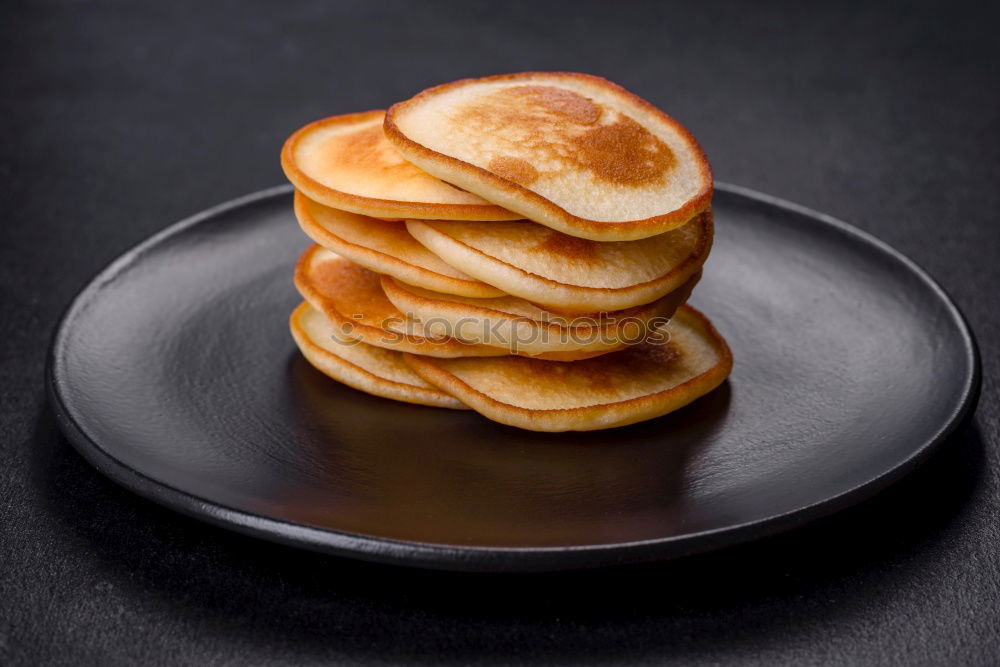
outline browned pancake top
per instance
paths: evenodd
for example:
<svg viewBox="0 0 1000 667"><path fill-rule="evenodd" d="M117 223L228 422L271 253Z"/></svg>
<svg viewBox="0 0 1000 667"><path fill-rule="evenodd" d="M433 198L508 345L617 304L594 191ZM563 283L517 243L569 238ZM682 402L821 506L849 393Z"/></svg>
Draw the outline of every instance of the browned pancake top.
<svg viewBox="0 0 1000 667"><path fill-rule="evenodd" d="M334 136L327 140L327 149L322 155L324 165L330 168L339 167L352 167L358 169L360 173L374 173L385 174L400 173L409 176L413 170L412 166L401 157L384 138L384 134L380 125L375 124L351 132Z"/></svg>
<svg viewBox="0 0 1000 667"><path fill-rule="evenodd" d="M595 242L561 233L554 230L547 230L547 235L543 240L532 247L529 252L550 254L566 259L589 261L595 261L597 256L597 248Z"/></svg>
<svg viewBox="0 0 1000 667"><path fill-rule="evenodd" d="M540 173L557 168L586 170L597 180L624 186L642 186L664 182L676 165L675 154L661 139L631 118L610 108L603 108L587 97L566 89L541 85L523 85L504 88L476 99L475 103L461 109L457 120L499 144L526 148L539 157L537 165L522 158L500 153L490 160L489 169L498 175L520 185L530 185L538 179Z"/></svg>
<svg viewBox="0 0 1000 667"><path fill-rule="evenodd" d="M347 261L322 261L313 265L308 275L309 280L314 288L322 294L341 315L357 323L377 328L384 328L386 321L405 322L403 314L386 298L380 284L380 275Z"/></svg>
<svg viewBox="0 0 1000 667"><path fill-rule="evenodd" d="M317 166L324 171L335 172L351 169L370 178L403 181L428 178L410 163L403 159L385 138L381 122L327 138L324 150L317 155ZM448 183L439 183L459 191Z"/></svg>

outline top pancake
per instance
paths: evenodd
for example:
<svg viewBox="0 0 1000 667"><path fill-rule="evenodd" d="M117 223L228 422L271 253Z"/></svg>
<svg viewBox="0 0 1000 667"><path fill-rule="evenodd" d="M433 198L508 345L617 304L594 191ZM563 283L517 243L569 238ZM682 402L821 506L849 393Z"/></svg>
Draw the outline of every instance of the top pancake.
<svg viewBox="0 0 1000 667"><path fill-rule="evenodd" d="M332 207L370 216L389 219L510 220L520 216L430 176L403 159L386 139L382 129L384 112L378 110L327 118L307 125L288 138L281 152L282 167L290 181L313 200Z"/></svg>
<svg viewBox="0 0 1000 667"><path fill-rule="evenodd" d="M682 225L709 205L713 188L711 170L700 146L685 128L641 98L602 78L582 74L535 72L463 80L432 88L390 108L385 117L385 135L404 158L429 173L537 222L570 235L600 241L629 240L653 236Z"/></svg>

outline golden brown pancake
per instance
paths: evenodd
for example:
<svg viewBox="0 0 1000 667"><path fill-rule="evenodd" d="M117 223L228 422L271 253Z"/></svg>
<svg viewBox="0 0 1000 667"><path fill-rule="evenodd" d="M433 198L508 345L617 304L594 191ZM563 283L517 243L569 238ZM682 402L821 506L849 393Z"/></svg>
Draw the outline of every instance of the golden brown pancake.
<svg viewBox="0 0 1000 667"><path fill-rule="evenodd" d="M731 372L732 358L727 345L708 320L695 309L683 305L676 313L670 325L670 341L665 344L640 344L592 359L563 364L513 356L492 358L440 359L405 355L406 362L420 376L488 418L509 425L536 431L593 430L621 426L660 416L682 407L719 386Z"/></svg>
<svg viewBox="0 0 1000 667"><path fill-rule="evenodd" d="M441 292L478 297L490 297L502 295L503 291L469 276L453 268L409 235L403 222L382 220L327 207L316 203L297 190L294 199L295 214L303 230L315 242L375 272L389 274L405 282Z"/></svg>
<svg viewBox="0 0 1000 667"><path fill-rule="evenodd" d="M441 357L476 356L499 356L507 353L506 349L465 343L452 338L431 338L426 335L420 322L407 317L387 299L380 284L380 276L318 245L314 245L304 251L297 263L294 280L299 292L313 308L323 313L342 336L361 341L367 344L399 351Z"/></svg>
<svg viewBox="0 0 1000 667"><path fill-rule="evenodd" d="M521 299L509 296L490 299L475 299L441 294L402 284L387 276L382 276L382 288L386 297L402 313L421 322L425 331L433 335L448 335L470 343L501 346L514 353L526 356L535 356L556 353L606 353L637 343L665 324L677 308L686 301L698 279L697 274L675 291L650 304L611 313L596 313L585 316L566 316L553 313Z"/></svg>
<svg viewBox="0 0 1000 667"><path fill-rule="evenodd" d="M403 360L402 353L371 346L361 342L336 337L335 328L322 314L304 302L294 310L290 319L290 329L297 345L309 363L326 375L342 383L369 394L411 403L456 409L466 409L462 403L425 382L411 371Z"/></svg>
<svg viewBox="0 0 1000 667"><path fill-rule="evenodd" d="M501 356L511 353L507 347L464 342L446 335L430 336L420 322L406 316L388 300L380 283L381 276L315 244L303 252L296 267L295 284L300 293L313 308L323 313L340 336L387 349L444 358L472 356ZM571 361L596 355L607 350L602 348L597 350L575 351L554 350L541 356L547 359ZM532 354L527 349L522 354Z"/></svg>
<svg viewBox="0 0 1000 667"><path fill-rule="evenodd" d="M492 222L408 221L407 228L411 235L451 266L511 294L552 309L571 313L620 310L653 301L676 289L699 271L710 251L713 235L712 215L710 208L685 225L660 235L632 241L600 242L574 237L528 221Z"/></svg>
<svg viewBox="0 0 1000 667"><path fill-rule="evenodd" d="M602 78L582 74L534 72L463 80L432 88L390 108L385 117L385 135L404 158L428 173L537 222L570 235L604 242L646 238L680 226L708 207L714 187L710 167L700 146L683 126L641 98Z"/></svg>
<svg viewBox="0 0 1000 667"><path fill-rule="evenodd" d="M415 218L477 220L516 219L520 216L430 176L403 159L385 138L382 128L384 112L379 110L332 117L310 123L293 134L286 142L281 153L282 166L289 180L312 199L325 205L369 216L392 219Z"/></svg>

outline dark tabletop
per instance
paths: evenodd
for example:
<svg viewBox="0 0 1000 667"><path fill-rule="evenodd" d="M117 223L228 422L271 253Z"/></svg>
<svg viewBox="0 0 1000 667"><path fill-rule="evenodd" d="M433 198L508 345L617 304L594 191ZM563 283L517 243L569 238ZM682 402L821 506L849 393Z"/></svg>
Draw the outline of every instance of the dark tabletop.
<svg viewBox="0 0 1000 667"><path fill-rule="evenodd" d="M669 6L533 2L414 5L383 3L4 3L0 17L0 524L0 664L411 662L570 662L995 664L1000 658L1000 435L997 377L1000 371L1000 43L995 34L998 16L960 5L878 7L868 2L823 9L805 3ZM118 487L90 467L60 436L45 404L43 377L47 343L62 310L87 280L115 256L167 224L217 203L282 181L277 149L292 129L321 116L385 106L430 85L461 77L533 69L567 69L606 75L667 110L701 139L719 178L821 209L878 235L930 270L963 308L983 348L984 387L977 414L924 467L872 501L792 533L728 551L661 565L554 575L459 575L366 564L293 550L237 535L171 513Z"/></svg>

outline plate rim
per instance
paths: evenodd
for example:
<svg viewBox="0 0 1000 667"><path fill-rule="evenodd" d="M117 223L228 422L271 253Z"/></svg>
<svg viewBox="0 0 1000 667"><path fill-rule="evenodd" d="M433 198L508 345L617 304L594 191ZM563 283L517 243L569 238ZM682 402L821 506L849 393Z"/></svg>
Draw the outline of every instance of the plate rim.
<svg viewBox="0 0 1000 667"><path fill-rule="evenodd" d="M785 210L828 226L891 257L920 279L940 300L957 326L970 370L957 403L938 430L902 460L864 482L810 504L754 520L696 532L624 543L529 547L454 545L404 540L309 526L272 518L228 506L182 490L147 475L118 460L90 437L68 408L60 392L61 358L74 321L97 294L148 250L198 224L237 209L291 193L294 187L281 184L226 201L172 224L130 248L101 270L74 296L59 319L50 343L45 366L46 393L57 424L76 451L102 474L136 494L188 516L250 536L323 553L369 561L444 570L494 572L567 570L672 559L772 536L855 505L884 490L924 462L976 408L981 387L981 360L978 345L967 319L948 293L919 264L877 237L828 214L750 188L717 182L714 190Z"/></svg>

